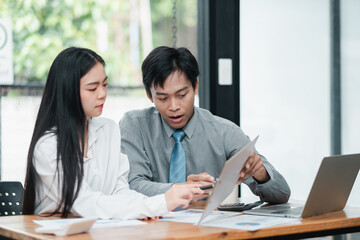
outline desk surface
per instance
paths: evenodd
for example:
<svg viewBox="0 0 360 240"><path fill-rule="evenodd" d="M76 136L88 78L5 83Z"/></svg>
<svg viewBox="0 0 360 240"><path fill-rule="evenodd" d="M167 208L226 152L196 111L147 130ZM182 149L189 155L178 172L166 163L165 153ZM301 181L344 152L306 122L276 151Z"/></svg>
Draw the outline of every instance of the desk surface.
<svg viewBox="0 0 360 240"><path fill-rule="evenodd" d="M65 237L57 237L53 235L35 234L35 228L40 227L31 220L38 219L50 219L34 215L18 216L0 217L0 235L10 238L19 239L75 239L79 240L88 239L219 239L252 239L276 237L286 239L327 235L331 233L335 234L360 231L360 208L346 207L343 211L339 211L314 217L304 219L284 225L262 229L254 232L239 230L198 226L192 224L171 222L150 221L145 225L125 227L93 229L88 233L78 234ZM193 208L199 208L196 204Z"/></svg>

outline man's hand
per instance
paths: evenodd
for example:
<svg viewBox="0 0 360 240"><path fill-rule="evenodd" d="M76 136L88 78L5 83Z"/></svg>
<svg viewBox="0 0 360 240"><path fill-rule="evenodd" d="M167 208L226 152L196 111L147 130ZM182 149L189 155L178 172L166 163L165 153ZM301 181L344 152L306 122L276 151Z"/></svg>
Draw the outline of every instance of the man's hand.
<svg viewBox="0 0 360 240"><path fill-rule="evenodd" d="M239 184L249 177L254 177L256 181L260 182L258 183L263 183L267 182L270 178L270 177L262 163L261 158L261 157L254 152L252 152L244 165L243 169L240 172L240 176L237 182L237 184Z"/></svg>
<svg viewBox="0 0 360 240"><path fill-rule="evenodd" d="M191 184L196 184L200 187L202 186L206 186L214 184L214 177L205 172L204 173L196 174L192 174L187 177L187 182L183 183L177 183L173 185L181 185L186 184L184 185ZM192 201L196 201L200 199L208 197L210 192L211 192L211 189L207 189L209 190L204 190L201 194L195 193L193 196Z"/></svg>
<svg viewBox="0 0 360 240"><path fill-rule="evenodd" d="M187 182L190 183L197 183L201 185L202 186L209 185L214 183L214 177L205 172L204 173L196 174L192 174L187 177Z"/></svg>

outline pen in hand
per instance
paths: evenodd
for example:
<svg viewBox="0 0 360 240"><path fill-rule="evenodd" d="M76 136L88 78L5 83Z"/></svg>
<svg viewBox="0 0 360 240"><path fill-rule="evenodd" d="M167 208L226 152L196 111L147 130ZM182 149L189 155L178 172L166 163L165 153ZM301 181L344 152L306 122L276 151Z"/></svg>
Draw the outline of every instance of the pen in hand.
<svg viewBox="0 0 360 240"><path fill-rule="evenodd" d="M211 185L201 186L200 189L203 190L211 189L215 186L213 184Z"/></svg>
<svg viewBox="0 0 360 240"><path fill-rule="evenodd" d="M218 180L218 178L216 178L213 182L214 184L203 186L200 187L201 190L205 190L214 188L215 184Z"/></svg>

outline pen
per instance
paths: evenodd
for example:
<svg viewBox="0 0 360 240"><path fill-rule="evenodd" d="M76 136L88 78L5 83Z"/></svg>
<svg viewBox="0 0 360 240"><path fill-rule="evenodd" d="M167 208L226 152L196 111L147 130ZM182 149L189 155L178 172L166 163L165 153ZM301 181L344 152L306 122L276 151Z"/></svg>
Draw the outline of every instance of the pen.
<svg viewBox="0 0 360 240"><path fill-rule="evenodd" d="M218 180L218 178L216 178L213 182L214 184L204 186L200 187L201 190L205 190L214 188L215 184Z"/></svg>
<svg viewBox="0 0 360 240"><path fill-rule="evenodd" d="M199 188L202 190L212 189L214 187L213 183L212 185L202 186Z"/></svg>

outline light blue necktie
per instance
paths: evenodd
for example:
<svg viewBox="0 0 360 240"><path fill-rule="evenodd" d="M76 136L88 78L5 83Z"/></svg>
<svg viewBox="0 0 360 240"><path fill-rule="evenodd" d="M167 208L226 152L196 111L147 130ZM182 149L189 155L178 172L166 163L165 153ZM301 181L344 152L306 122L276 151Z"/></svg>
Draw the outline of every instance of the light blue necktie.
<svg viewBox="0 0 360 240"><path fill-rule="evenodd" d="M175 144L173 148L170 160L169 177L169 183L175 183L186 182L186 163L185 152L183 146L184 145L180 142L184 139L185 134L183 130L176 130L173 134L172 136L175 140Z"/></svg>

